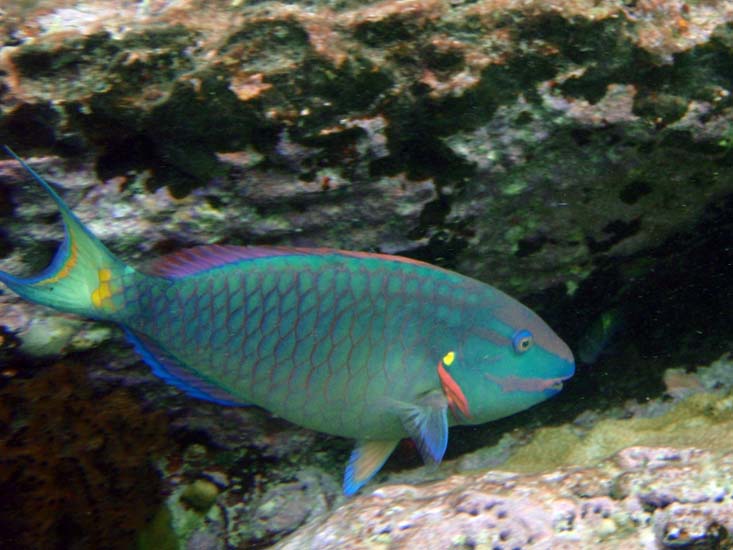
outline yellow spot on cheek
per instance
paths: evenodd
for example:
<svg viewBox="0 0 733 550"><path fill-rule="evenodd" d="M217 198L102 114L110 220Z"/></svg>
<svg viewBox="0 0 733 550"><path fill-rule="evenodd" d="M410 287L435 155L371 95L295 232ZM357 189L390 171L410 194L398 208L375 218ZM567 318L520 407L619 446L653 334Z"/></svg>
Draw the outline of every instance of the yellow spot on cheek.
<svg viewBox="0 0 733 550"><path fill-rule="evenodd" d="M454 362L455 358L455 352L451 351L445 355L443 359L443 363L446 367L451 365Z"/></svg>

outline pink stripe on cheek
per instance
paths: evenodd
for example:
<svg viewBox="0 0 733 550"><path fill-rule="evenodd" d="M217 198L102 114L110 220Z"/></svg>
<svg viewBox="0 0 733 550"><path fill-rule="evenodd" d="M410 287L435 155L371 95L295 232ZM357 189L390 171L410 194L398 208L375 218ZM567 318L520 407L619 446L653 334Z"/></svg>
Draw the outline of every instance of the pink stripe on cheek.
<svg viewBox="0 0 733 550"><path fill-rule="evenodd" d="M549 389L562 381L562 378L552 378L548 379L538 378L525 378L514 376L500 377L496 377L489 374L484 374L486 378L500 387L503 392L540 392Z"/></svg>

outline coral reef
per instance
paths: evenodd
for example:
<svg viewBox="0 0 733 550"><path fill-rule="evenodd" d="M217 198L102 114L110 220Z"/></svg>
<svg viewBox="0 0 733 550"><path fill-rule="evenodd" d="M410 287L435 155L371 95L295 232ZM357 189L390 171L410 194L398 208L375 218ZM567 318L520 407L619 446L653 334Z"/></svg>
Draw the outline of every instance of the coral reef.
<svg viewBox="0 0 733 550"><path fill-rule="evenodd" d="M97 395L89 384L82 365L61 362L29 379L14 379L6 382L0 391L0 547L20 549L51 548L79 549L98 548L127 550L134 543L137 532L154 514L162 498L162 481L151 459L168 445L167 424L161 413L146 413L125 390L117 390L103 396Z"/></svg>
<svg viewBox="0 0 733 550"><path fill-rule="evenodd" d="M719 450L727 446L722 443L733 428L733 396L722 397L718 394L700 393L687 398L661 415L655 414L651 416L641 406L634 418L616 419L603 419L588 428L575 423L556 427L548 427L538 430L530 444L519 449L500 467L515 471L539 471L567 465L588 466L623 448L639 445L670 447L692 446L703 449ZM655 409L664 411L666 407L654 402Z"/></svg>

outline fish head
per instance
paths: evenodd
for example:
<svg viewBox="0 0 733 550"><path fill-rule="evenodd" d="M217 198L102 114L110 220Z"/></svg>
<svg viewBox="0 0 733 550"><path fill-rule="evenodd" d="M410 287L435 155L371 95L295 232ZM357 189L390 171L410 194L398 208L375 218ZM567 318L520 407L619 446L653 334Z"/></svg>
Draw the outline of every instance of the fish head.
<svg viewBox="0 0 733 550"><path fill-rule="evenodd" d="M441 382L457 423L478 424L513 414L547 399L561 391L564 381L574 375L575 363L571 349L538 315L514 299L497 291L491 307L478 313L467 330L461 335L457 349L446 354L439 366Z"/></svg>

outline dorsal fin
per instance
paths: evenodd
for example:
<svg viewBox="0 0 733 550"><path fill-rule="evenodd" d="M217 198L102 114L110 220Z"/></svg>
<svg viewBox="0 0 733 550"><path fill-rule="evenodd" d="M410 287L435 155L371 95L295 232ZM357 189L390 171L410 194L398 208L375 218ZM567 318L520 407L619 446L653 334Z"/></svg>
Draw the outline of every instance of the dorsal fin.
<svg viewBox="0 0 733 550"><path fill-rule="evenodd" d="M216 245L204 245L178 251L162 257L153 262L147 271L154 275L177 278L201 272L213 268L244 260L253 260L259 258L297 254L297 249L280 247L252 246Z"/></svg>
<svg viewBox="0 0 733 550"><path fill-rule="evenodd" d="M439 270L443 269L409 258L378 253L342 250L324 247L318 247L250 246L220 245L215 244L194 247L172 253L155 260L149 267L148 272L153 275L174 278L179 278L236 262L281 256L330 255L354 258L378 259L424 266Z"/></svg>

